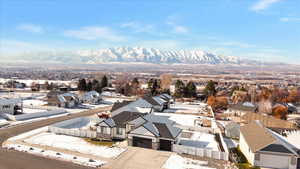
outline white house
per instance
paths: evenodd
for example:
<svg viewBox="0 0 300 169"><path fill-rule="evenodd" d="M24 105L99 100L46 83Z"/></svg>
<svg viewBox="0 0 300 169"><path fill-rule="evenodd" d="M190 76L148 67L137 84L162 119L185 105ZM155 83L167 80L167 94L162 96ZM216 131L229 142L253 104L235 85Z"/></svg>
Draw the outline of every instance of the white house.
<svg viewBox="0 0 300 169"><path fill-rule="evenodd" d="M240 128L240 138L239 143L240 149L247 159L250 164L263 168L291 169L295 169L300 166L299 161L300 155L300 151L294 146L286 141L278 134L266 128L258 121L254 121Z"/></svg>
<svg viewBox="0 0 300 169"><path fill-rule="evenodd" d="M99 138L111 140L114 139L126 139L127 137L127 133L130 131L126 129L126 124L131 121L138 118L144 114L137 112L135 112L124 111L110 118L105 119L97 124L96 123L97 133L97 137Z"/></svg>
<svg viewBox="0 0 300 169"><path fill-rule="evenodd" d="M165 116L160 116L151 114L147 114L147 115L140 117L139 118L128 123L127 128L131 129L128 135L128 145L133 146L147 148L159 150L172 151L173 145L174 144L175 144L178 139L180 135L182 130L175 126L175 122L171 120L167 119L169 118Z"/></svg>
<svg viewBox="0 0 300 169"><path fill-rule="evenodd" d="M21 99L11 98L10 99L4 98L0 98L0 114L8 114L13 115L17 114L22 113L23 106L22 105L22 101Z"/></svg>
<svg viewBox="0 0 300 169"><path fill-rule="evenodd" d="M245 115L247 113L251 113L256 112L257 108L256 106L251 103L247 102L246 102L242 104L231 104L229 105L227 110L223 113L228 114L229 114L233 116L237 116L239 117Z"/></svg>
<svg viewBox="0 0 300 169"><path fill-rule="evenodd" d="M84 103L95 104L99 104L102 99L100 94L98 92L94 91L91 91L84 93L82 97L81 96L81 101Z"/></svg>

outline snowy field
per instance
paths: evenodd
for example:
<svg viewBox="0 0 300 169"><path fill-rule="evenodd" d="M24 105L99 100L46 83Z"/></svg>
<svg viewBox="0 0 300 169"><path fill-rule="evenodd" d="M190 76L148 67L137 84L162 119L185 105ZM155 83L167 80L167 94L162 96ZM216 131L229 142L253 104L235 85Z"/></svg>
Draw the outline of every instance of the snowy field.
<svg viewBox="0 0 300 169"><path fill-rule="evenodd" d="M47 102L40 100L35 99L32 99L28 100L23 100L23 105L26 106L34 106L32 107L37 106L43 106L47 104Z"/></svg>
<svg viewBox="0 0 300 169"><path fill-rule="evenodd" d="M86 166L93 167L97 168L102 166L106 163L105 161L89 159L90 158L80 157L64 153L52 151L50 150L44 150L39 148L27 146L26 145L14 144L7 144L9 145L5 145L4 148L18 150L16 151L20 151L33 154L47 157L52 158L59 159L63 161L67 161L82 165Z"/></svg>
<svg viewBox="0 0 300 169"><path fill-rule="evenodd" d="M201 148L210 149L214 151L219 151L218 144L215 139L215 135L202 132L196 132L184 131L182 132L192 133L192 136L189 138L180 138L180 140L179 144L187 146Z"/></svg>
<svg viewBox="0 0 300 169"><path fill-rule="evenodd" d="M194 160L182 157L178 155L172 154L169 158L165 163L163 166L164 169L215 169L213 168L207 167L208 163L209 162L205 161Z"/></svg>
<svg viewBox="0 0 300 169"><path fill-rule="evenodd" d="M87 142L81 138L69 136L62 135L58 135L53 133L44 132L44 133L39 134L25 140L25 142L32 144L35 144L47 146L64 149L81 153L107 158L114 158L118 156L126 150L127 149L115 147L110 147L94 145Z"/></svg>
<svg viewBox="0 0 300 169"><path fill-rule="evenodd" d="M7 93L9 92L2 92L4 93L0 93L0 97L16 98L41 98L46 96L46 94L44 93L33 93L17 92L13 92Z"/></svg>
<svg viewBox="0 0 300 169"><path fill-rule="evenodd" d="M37 113L41 112L45 112L47 110L37 109L23 108L23 113L26 114Z"/></svg>
<svg viewBox="0 0 300 169"><path fill-rule="evenodd" d="M166 116L170 117L169 118L169 119L174 121L178 124L184 126L194 126L195 120L201 118L201 116L191 115L178 114L170 113L161 113L155 112L155 115Z"/></svg>
<svg viewBox="0 0 300 169"><path fill-rule="evenodd" d="M0 127L8 125L9 123L7 120L1 117L0 118Z"/></svg>
<svg viewBox="0 0 300 169"><path fill-rule="evenodd" d="M191 113L189 114L196 113L207 113L206 108L207 104L203 103L184 103L176 102L175 104L171 104L169 109L165 110L164 111L164 112L169 113Z"/></svg>

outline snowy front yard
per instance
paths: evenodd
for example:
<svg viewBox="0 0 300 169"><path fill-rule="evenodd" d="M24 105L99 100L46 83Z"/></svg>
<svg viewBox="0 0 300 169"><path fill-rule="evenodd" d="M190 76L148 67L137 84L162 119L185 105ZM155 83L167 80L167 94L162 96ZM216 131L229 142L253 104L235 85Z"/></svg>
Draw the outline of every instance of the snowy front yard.
<svg viewBox="0 0 300 169"><path fill-rule="evenodd" d="M169 157L169 158L165 163L163 167L165 169L215 169L213 168L207 167L208 163L209 162L205 161L194 160L182 157L178 155L174 155L174 154Z"/></svg>
<svg viewBox="0 0 300 169"><path fill-rule="evenodd" d="M25 140L25 142L32 144L36 144L40 145L47 146L64 149L81 153L91 155L107 158L113 158L118 156L126 150L127 149L115 147L110 147L94 145L85 141L85 140L81 138L63 135L59 135L52 133L45 132L40 134L39 134Z"/></svg>
<svg viewBox="0 0 300 169"><path fill-rule="evenodd" d="M3 146L8 149L13 149L15 150L24 152L41 156L58 159L65 161L67 161L82 165L86 166L93 167L97 168L102 166L107 163L104 161L99 160L95 160L88 158L76 156L69 154L53 151L49 150L45 150L38 148L28 146L24 145L14 144L10 144Z"/></svg>

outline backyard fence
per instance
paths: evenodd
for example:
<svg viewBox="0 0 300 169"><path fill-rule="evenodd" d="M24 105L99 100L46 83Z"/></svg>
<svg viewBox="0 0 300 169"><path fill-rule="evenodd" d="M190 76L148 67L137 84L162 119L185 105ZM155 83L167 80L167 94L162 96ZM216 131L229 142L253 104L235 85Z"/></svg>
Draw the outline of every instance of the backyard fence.
<svg viewBox="0 0 300 169"><path fill-rule="evenodd" d="M95 138L97 137L97 133L94 131L79 129L66 129L57 127L49 126L48 129L48 131L56 134L61 134L71 136L86 138Z"/></svg>
<svg viewBox="0 0 300 169"><path fill-rule="evenodd" d="M175 144L173 146L173 151L178 153L183 154L193 155L201 157L206 157L215 159L219 160L223 160L228 161L229 159L229 153L225 152L215 151L208 149L197 148L188 146L181 145Z"/></svg>

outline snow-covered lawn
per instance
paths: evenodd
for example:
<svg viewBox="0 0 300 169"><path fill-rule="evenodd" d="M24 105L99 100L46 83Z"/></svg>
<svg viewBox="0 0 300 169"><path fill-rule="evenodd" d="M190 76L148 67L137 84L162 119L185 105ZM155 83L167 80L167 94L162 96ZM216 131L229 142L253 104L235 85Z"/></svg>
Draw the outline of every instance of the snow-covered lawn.
<svg viewBox="0 0 300 169"><path fill-rule="evenodd" d="M44 112L47 110L37 109L23 108L23 113L26 114L35 113Z"/></svg>
<svg viewBox="0 0 300 169"><path fill-rule="evenodd" d="M5 119L1 117L0 118L0 127L4 126L9 124L9 122Z"/></svg>
<svg viewBox="0 0 300 169"><path fill-rule="evenodd" d="M200 118L202 116L190 115L179 114L169 113L159 113L155 112L155 115L168 116L170 120L172 120L176 122L177 124L185 126L194 126L194 124L195 120Z"/></svg>
<svg viewBox="0 0 300 169"><path fill-rule="evenodd" d="M27 146L26 145L14 144L9 144L4 146L5 148L12 149L19 151L25 152L37 155L45 156L46 157L60 159L64 161L69 161L78 164L91 167L98 167L96 168L103 166L106 162L104 161L91 159L83 157L80 157L64 153L52 151L50 150L44 150L39 148Z"/></svg>
<svg viewBox="0 0 300 169"><path fill-rule="evenodd" d="M189 138L180 138L180 142L178 142L182 145L194 147L201 148L210 149L214 151L219 151L218 146L218 144L215 139L215 135L202 132L195 132L185 131L183 132L192 133L192 136Z"/></svg>
<svg viewBox="0 0 300 169"><path fill-rule="evenodd" d="M38 106L42 106L47 104L47 102L40 100L35 99L32 99L28 100L23 100L23 105L26 106L33 106L31 107Z"/></svg>
<svg viewBox="0 0 300 169"><path fill-rule="evenodd" d="M175 102L175 104L171 104L169 109L164 110L164 112L169 113L207 113L206 108L206 104L204 103L185 103Z"/></svg>
<svg viewBox="0 0 300 169"><path fill-rule="evenodd" d="M208 162L206 161L204 161L194 160L182 157L178 155L172 154L169 158L165 163L163 166L164 169L212 169L214 168L207 167Z"/></svg>
<svg viewBox="0 0 300 169"><path fill-rule="evenodd" d="M113 158L118 156L127 149L115 147L110 147L94 145L87 142L83 139L81 138L63 135L59 135L52 133L45 132L34 136L25 140L25 142L32 144L36 144L41 145L54 147L68 150L73 151L80 152L80 153L93 155L108 158Z"/></svg>

